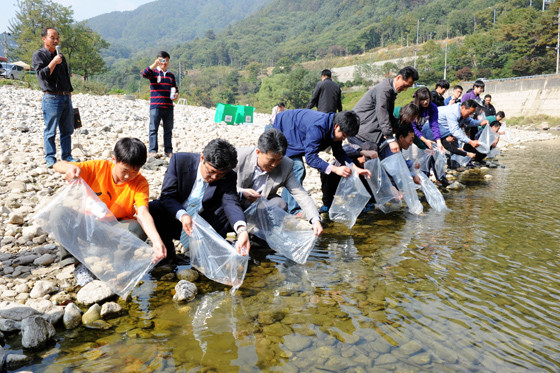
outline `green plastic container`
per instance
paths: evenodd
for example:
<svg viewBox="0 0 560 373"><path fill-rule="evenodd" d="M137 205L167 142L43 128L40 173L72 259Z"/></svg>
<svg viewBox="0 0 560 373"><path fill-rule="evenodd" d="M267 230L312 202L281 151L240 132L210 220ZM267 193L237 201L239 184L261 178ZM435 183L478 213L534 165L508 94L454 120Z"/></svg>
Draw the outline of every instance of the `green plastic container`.
<svg viewBox="0 0 560 373"><path fill-rule="evenodd" d="M217 123L225 122L230 125L233 125L235 122L237 111L237 106L228 104L218 103L217 106L214 120L216 124Z"/></svg>
<svg viewBox="0 0 560 373"><path fill-rule="evenodd" d="M255 108L250 106L237 105L237 109L235 121L236 124L252 124L253 122L253 115Z"/></svg>

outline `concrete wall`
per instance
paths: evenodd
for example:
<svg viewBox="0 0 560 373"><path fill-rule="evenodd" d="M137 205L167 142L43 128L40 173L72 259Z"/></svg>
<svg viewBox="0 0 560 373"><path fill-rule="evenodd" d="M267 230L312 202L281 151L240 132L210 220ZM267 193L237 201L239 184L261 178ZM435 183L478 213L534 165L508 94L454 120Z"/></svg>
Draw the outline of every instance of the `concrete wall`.
<svg viewBox="0 0 560 373"><path fill-rule="evenodd" d="M492 95L492 102L497 110L504 110L506 117L530 116L542 114L556 117L560 117L560 75L546 75L548 76L490 80L486 81L485 90L484 94L488 94ZM461 84L465 91L472 86L472 82Z"/></svg>

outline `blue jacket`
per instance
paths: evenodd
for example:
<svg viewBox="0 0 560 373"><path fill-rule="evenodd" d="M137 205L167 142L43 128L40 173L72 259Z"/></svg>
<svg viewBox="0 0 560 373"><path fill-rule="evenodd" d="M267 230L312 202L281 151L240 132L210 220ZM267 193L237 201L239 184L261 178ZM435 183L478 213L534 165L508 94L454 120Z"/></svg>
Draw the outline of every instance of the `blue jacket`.
<svg viewBox="0 0 560 373"><path fill-rule="evenodd" d="M325 172L329 164L318 156L319 152L331 147L335 157L341 164L352 163L352 161L345 152L342 147L342 141L334 141L334 113L324 113L306 109L297 109L280 112L276 117L272 127L282 131L286 138L288 143L286 156L290 157L297 156L305 156L307 164L312 167L317 169L321 172Z"/></svg>
<svg viewBox="0 0 560 373"><path fill-rule="evenodd" d="M463 143L468 143L470 139L461 128L462 125L469 127L475 127L481 122L470 118L463 119L461 115L460 108L461 104L458 103L438 108L438 122L441 139L451 135ZM421 131L426 138L434 140L434 138L431 129L428 124L425 124Z"/></svg>

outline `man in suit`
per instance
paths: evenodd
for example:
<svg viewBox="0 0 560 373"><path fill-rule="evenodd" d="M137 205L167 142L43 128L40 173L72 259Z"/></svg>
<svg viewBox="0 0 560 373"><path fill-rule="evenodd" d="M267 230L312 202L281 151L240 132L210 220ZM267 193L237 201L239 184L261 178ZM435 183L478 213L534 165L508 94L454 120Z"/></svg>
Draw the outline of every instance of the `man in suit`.
<svg viewBox="0 0 560 373"><path fill-rule="evenodd" d="M311 98L306 108L311 109L317 105L317 111L328 113L331 112L342 112L341 91L340 87L331 79L332 74L330 70L326 69L321 72L321 81L317 83Z"/></svg>
<svg viewBox="0 0 560 373"><path fill-rule="evenodd" d="M293 172L293 161L285 156L288 145L286 138L283 133L275 128L271 128L263 133L259 138L257 147L238 148L239 161L237 167L237 189L241 196L241 205L246 208L260 197L266 198L280 208L287 210L287 203L276 193L280 187L286 188L302 208L306 218L312 223L315 235L320 235L323 230L318 212L314 202L296 178Z"/></svg>
<svg viewBox="0 0 560 373"><path fill-rule="evenodd" d="M234 147L227 141L220 139L214 139L208 143L201 154L189 153L174 153L164 178L160 198L149 203L149 210L153 217L157 229L166 247L169 261L174 261L176 257L173 239L179 239L183 230L189 237L192 233L192 217L187 212L198 190L202 190L202 199L198 214L203 218L221 235L225 237L227 233L233 227L238 237L238 251L243 255L247 255L250 246L244 214L240 204L236 189L236 174L233 170L237 163L237 153Z"/></svg>

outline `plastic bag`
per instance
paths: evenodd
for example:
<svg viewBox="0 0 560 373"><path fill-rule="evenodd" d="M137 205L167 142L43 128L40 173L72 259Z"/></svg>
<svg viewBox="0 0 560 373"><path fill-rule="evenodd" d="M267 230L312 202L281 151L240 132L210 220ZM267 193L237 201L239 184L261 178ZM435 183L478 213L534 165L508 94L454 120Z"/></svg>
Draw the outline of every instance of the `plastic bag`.
<svg viewBox="0 0 560 373"><path fill-rule="evenodd" d="M341 179L338 186L331 206L329 210L329 217L331 220L345 224L350 229L354 225L359 215L367 204L371 197L367 190L360 179L358 174L352 169L352 174L348 177Z"/></svg>
<svg viewBox="0 0 560 373"><path fill-rule="evenodd" d="M56 240L77 259L82 263L99 279L107 283L113 292L124 298L137 284L145 273L149 271L154 265L152 261L153 251L151 247L127 230L119 227L115 217L84 180L80 178L58 191L53 198L42 207L33 218L46 232L53 234Z"/></svg>
<svg viewBox="0 0 560 373"><path fill-rule="evenodd" d="M367 169L372 173L372 178L366 179L370 187L376 202L374 206L384 213L400 210L402 206L402 198L400 193L392 184L388 175L381 165L379 158L374 158L366 162L364 166Z"/></svg>
<svg viewBox="0 0 560 373"><path fill-rule="evenodd" d="M444 211L448 210L443 196L439 190L427 176L423 173L419 173L418 177L419 175L421 182L421 187L424 194L430 206L437 211Z"/></svg>
<svg viewBox="0 0 560 373"><path fill-rule="evenodd" d="M433 144L432 145L433 149L434 169L435 176L437 179L441 179L446 173L447 157L445 153L438 149L437 144L435 143Z"/></svg>
<svg viewBox="0 0 560 373"><path fill-rule="evenodd" d="M193 217L193 229L189 244L191 264L208 278L214 281L224 284L232 286L232 293L242 285L247 269L249 256L241 256L234 247L213 229L214 228L196 213Z"/></svg>
<svg viewBox="0 0 560 373"><path fill-rule="evenodd" d="M451 156L451 160L457 162L460 166L464 167L467 166L471 159L469 156L461 156L457 154L452 154Z"/></svg>
<svg viewBox="0 0 560 373"><path fill-rule="evenodd" d="M415 185L405 161L403 157L399 152L383 159L381 164L387 172L393 179L397 187L402 194L410 212L414 214L421 214L424 208L418 198Z"/></svg>
<svg viewBox="0 0 560 373"><path fill-rule="evenodd" d="M494 158L501 154L500 148L496 147L490 150L487 155L487 158Z"/></svg>
<svg viewBox="0 0 560 373"><path fill-rule="evenodd" d="M310 252L314 247L318 237L316 236L308 223L299 219L273 204L265 198L261 198L249 206L245 211L245 216L248 226L248 231L267 242L271 249L293 261L300 264L305 264Z"/></svg>
<svg viewBox="0 0 560 373"><path fill-rule="evenodd" d="M491 129L490 125L486 125L483 130L479 138L480 145L476 148L477 151L481 153L486 154L490 151L491 147L491 146L498 137L499 135L493 131Z"/></svg>

